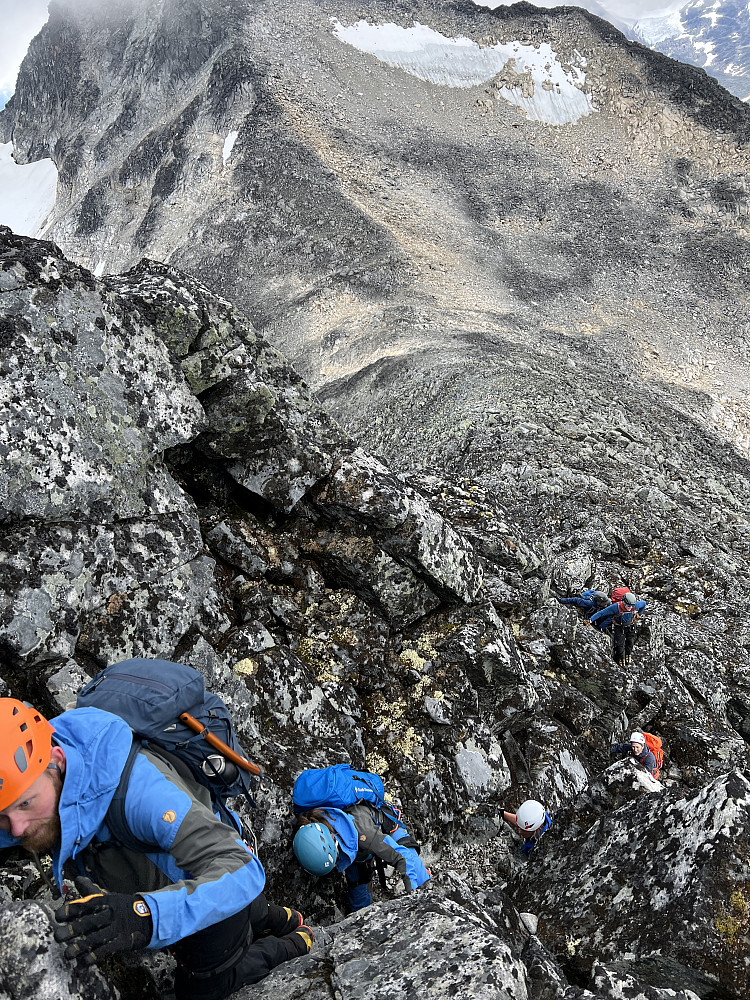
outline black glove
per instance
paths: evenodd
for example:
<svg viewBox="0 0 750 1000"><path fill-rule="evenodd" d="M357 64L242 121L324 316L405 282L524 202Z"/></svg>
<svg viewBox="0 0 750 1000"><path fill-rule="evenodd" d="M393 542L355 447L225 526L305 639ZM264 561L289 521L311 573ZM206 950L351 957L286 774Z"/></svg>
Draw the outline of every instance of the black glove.
<svg viewBox="0 0 750 1000"><path fill-rule="evenodd" d="M611 757L617 756L619 754L619 750L615 745L611 745L610 748L609 752Z"/></svg>
<svg viewBox="0 0 750 1000"><path fill-rule="evenodd" d="M405 893L409 893L413 892L413 887L410 879L407 875L403 875L402 879L405 891Z"/></svg>
<svg viewBox="0 0 750 1000"><path fill-rule="evenodd" d="M149 908L141 896L118 893L105 893L90 879L82 877L76 880L76 886L85 898L66 903L56 911L55 918L59 926L54 929L55 941L67 944L64 953L66 958L74 960L80 957L85 965L92 965L105 956L118 952L142 949L148 945L153 935L153 924Z"/></svg>

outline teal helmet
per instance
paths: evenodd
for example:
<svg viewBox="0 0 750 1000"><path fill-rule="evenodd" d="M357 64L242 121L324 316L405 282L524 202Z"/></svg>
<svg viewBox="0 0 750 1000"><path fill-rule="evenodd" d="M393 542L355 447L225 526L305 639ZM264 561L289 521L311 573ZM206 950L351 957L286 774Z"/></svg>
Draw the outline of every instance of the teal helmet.
<svg viewBox="0 0 750 1000"><path fill-rule="evenodd" d="M338 850L334 837L325 825L318 821L302 826L295 835L293 842L293 849L296 857L302 867L311 874L319 876L329 874L335 867Z"/></svg>

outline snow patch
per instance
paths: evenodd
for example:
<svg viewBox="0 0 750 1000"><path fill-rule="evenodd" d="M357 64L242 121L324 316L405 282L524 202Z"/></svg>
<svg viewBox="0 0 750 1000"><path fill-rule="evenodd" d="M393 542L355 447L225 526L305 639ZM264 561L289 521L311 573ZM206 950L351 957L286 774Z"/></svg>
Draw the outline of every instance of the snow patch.
<svg viewBox="0 0 750 1000"><path fill-rule="evenodd" d="M696 41L694 44L695 49L704 53L704 59L703 68L711 66L715 58L715 52L713 51L714 45L714 41L702 42Z"/></svg>
<svg viewBox="0 0 750 1000"><path fill-rule="evenodd" d="M574 64L563 64L548 43L541 43L538 48L518 41L504 44L481 45L463 36L449 38L416 21L411 29L392 24L372 25L363 20L347 27L332 18L334 35L342 41L424 81L449 87L468 88L489 82L506 69L525 79L512 86L504 85L497 95L523 109L529 119L557 124L574 122L596 110L590 96L584 93L586 60L576 52Z"/></svg>
<svg viewBox="0 0 750 1000"><path fill-rule="evenodd" d="M238 131L233 130L228 133L224 142L222 155L223 159L223 163L225 166L230 157L236 141L238 137Z"/></svg>
<svg viewBox="0 0 750 1000"><path fill-rule="evenodd" d="M94 276L98 278L102 276L104 272L105 266L105 261L102 259L100 259L95 268L93 272Z"/></svg>
<svg viewBox="0 0 750 1000"><path fill-rule="evenodd" d="M676 38L684 33L684 27L679 12L675 12L666 17L640 18L633 26L633 34L646 45L652 46L663 40Z"/></svg>
<svg viewBox="0 0 750 1000"><path fill-rule="evenodd" d="M24 165L17 164L12 158L12 143L0 144L0 224L8 226L18 235L37 236L43 228L55 204L58 172L52 160L46 159Z"/></svg>

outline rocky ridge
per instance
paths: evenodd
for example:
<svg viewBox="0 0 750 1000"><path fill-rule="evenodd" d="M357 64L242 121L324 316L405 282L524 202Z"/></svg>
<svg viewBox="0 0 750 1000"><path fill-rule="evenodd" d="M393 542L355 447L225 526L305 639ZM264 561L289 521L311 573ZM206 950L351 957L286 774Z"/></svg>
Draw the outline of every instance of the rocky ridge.
<svg viewBox="0 0 750 1000"><path fill-rule="evenodd" d="M198 667L231 707L244 745L267 769L252 817L273 897L293 898L320 929L312 957L278 971L258 990L356 998L377 993L533 997L740 997L746 992L747 884L742 868L750 730L746 399L747 111L700 73L626 43L616 31L579 12L425 3L389 7L387 20L474 39L480 52L500 44L550 44L566 66L586 67L582 93L598 110L566 125L533 120L507 101L510 67L480 86L436 85L338 39L331 25L387 19L377 3L224 4L207 0L177 7L137 0L98 5L60 2L32 48L0 127L24 159L54 155L62 174L54 245L0 234L0 362L2 374L0 602L1 688L57 712L104 663L136 654L174 657ZM349 759L382 772L401 798L436 876L430 888L345 920L335 886L307 881L290 863L289 789L299 767ZM0 951L0 988L10 997L59 996L64 969L44 927L48 891L19 860L6 861L14 933ZM606 644L553 597L625 582L650 601L630 672L613 667ZM607 743L637 725L662 734L668 753L662 788L607 758ZM499 813L534 794L555 812L555 827L525 867ZM133 966L66 986L84 996L135 995ZM153 998L169 971L147 963L137 990ZM625 905L633 898L648 913L637 936ZM424 951L424 922L444 948ZM25 975L18 952L38 959Z"/></svg>
<svg viewBox="0 0 750 1000"><path fill-rule="evenodd" d="M649 376L706 392L716 408L716 423L730 440L742 444L747 432L747 336L742 305L746 290L750 111L700 71L628 42L608 24L578 9L539 10L528 5L490 10L467 3L410 2L384 8L375 0L302 0L285 4L192 0L189 5L128 0L106 5L62 0L29 51L13 99L0 117L0 131L23 162L51 155L60 171L56 220L49 231L68 255L92 269L116 273L136 264L142 254L178 265L239 306L326 399L329 409L357 436L365 431L348 413L374 413L367 378L378 373L382 395L409 380L428 409L439 396L436 374L447 365L469 396L478 388L476 367L455 361L477 339L531 354L555 354L572 331L586 338L610 366L618 361L621 342ZM469 66L475 66L499 45L551 53L535 83L512 55L499 71L470 86L425 48L425 69L402 70L388 53L363 51L336 34L338 24L351 30L362 22L396 32L395 49L417 22L445 40L470 39ZM574 121L536 121L513 101L530 90L556 101L556 72L577 80L572 92L596 109ZM433 460L427 435L398 462L425 465ZM473 412L462 404L450 424L457 435ZM401 424L377 413L397 440ZM578 377L593 385L597 374L584 366ZM414 74L440 73L441 84Z"/></svg>
<svg viewBox="0 0 750 1000"><path fill-rule="evenodd" d="M89 675L109 662L134 655L171 657L195 665L232 709L241 740L266 769L251 816L273 896L293 898L321 929L312 957L276 972L261 989L287 989L294 995L375 996L387 981L398 996L429 988L439 996L615 997L626 986L654 996L742 996L746 886L740 864L747 778L746 652L725 599L731 571L713 567L715 592L698 613L675 592L655 590L653 615L641 636L632 673L613 667L604 642L549 596L590 580L637 579L631 540L603 521L578 525L576 546L548 510L542 537L537 511L465 478L396 474L356 445L314 401L304 383L243 316L192 278L146 259L124 276L99 279L65 259L54 244L29 240L0 232L4 396L2 497L2 689L59 712ZM429 889L344 920L336 884L314 883L290 865L290 786L300 767L347 759L380 771L404 804L436 875ZM37 907L49 907L48 891L19 861L6 860L7 886L13 930L0 957L8 1000L29 996L31 973L38 998L59 995L60 960ZM653 787L622 763L608 767L607 742L634 725L657 730L667 745L666 785ZM525 869L499 812L530 794L543 798L556 815L555 827ZM623 884L637 885L640 903L659 912L654 935L630 939L614 897ZM107 980L83 976L70 995L105 997L136 974L115 964ZM169 970L147 962L138 972L138 996L155 997ZM654 859L651 881L643 879L640 846L629 856L633 815ZM579 898L574 955L563 931L571 898ZM18 941L39 957L26 974L17 966ZM674 548L675 576L700 559ZM660 900L667 886L688 878L689 893ZM684 900L701 900L686 938ZM423 950L425 925L442 948ZM586 876L570 867L571 850L580 856ZM393 919L403 930L393 953ZM609 923L595 916L609 906Z"/></svg>

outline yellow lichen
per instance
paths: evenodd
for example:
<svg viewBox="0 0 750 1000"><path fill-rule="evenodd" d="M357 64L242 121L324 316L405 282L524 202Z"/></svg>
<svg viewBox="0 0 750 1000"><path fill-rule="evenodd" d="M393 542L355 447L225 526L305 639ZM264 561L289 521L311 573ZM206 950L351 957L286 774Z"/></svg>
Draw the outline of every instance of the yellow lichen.
<svg viewBox="0 0 750 1000"><path fill-rule="evenodd" d="M741 937L747 935L750 915L750 904L746 895L747 887L738 887L730 894L728 902L728 909L723 906L714 918L714 925L719 934L726 942L728 946L733 947L737 945Z"/></svg>
<svg viewBox="0 0 750 1000"><path fill-rule="evenodd" d="M241 676L251 676L257 674L258 670L258 664L253 659L248 657L241 660L236 663L233 668L235 673Z"/></svg>
<svg viewBox="0 0 750 1000"><path fill-rule="evenodd" d="M731 945L735 945L741 929L741 922L736 918L725 913L713 919L715 926L720 935Z"/></svg>
<svg viewBox="0 0 750 1000"><path fill-rule="evenodd" d="M409 648L404 648L399 657L400 661L406 666L412 668L421 672L427 660L419 655L416 649Z"/></svg>
<svg viewBox="0 0 750 1000"><path fill-rule="evenodd" d="M734 914L735 914L739 917L747 917L750 906L741 889L736 889L730 896L730 906Z"/></svg>

